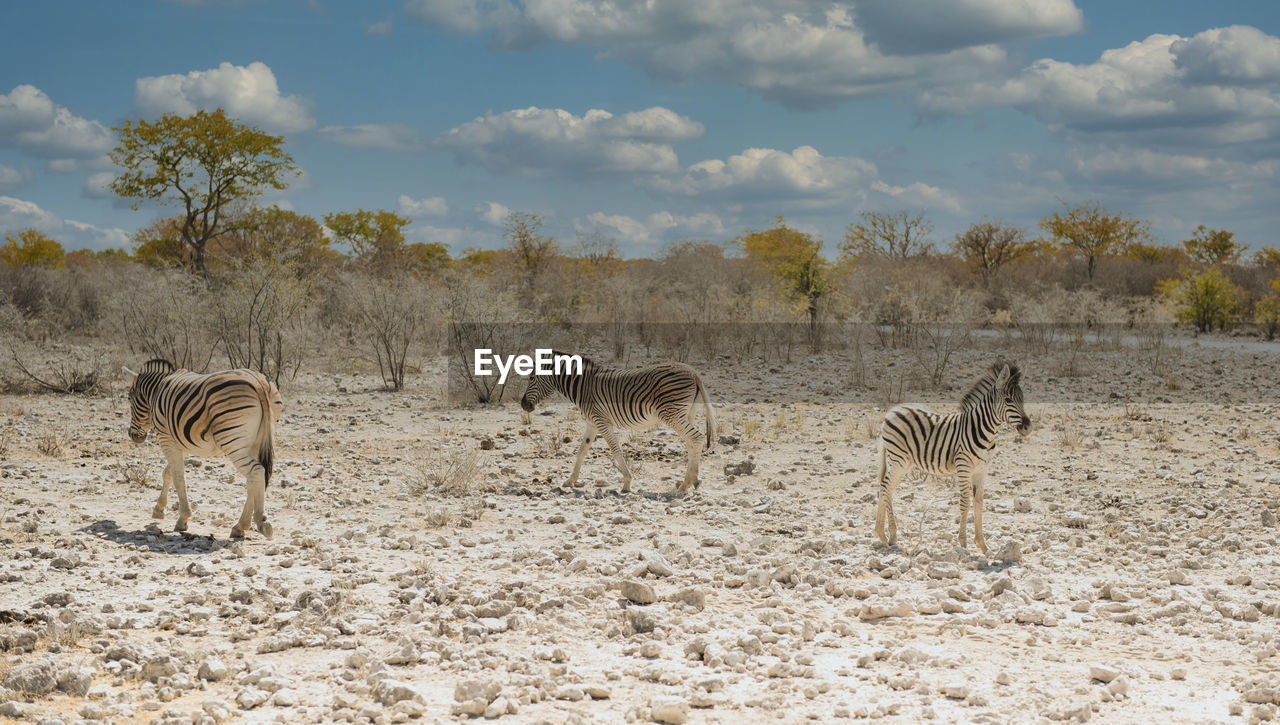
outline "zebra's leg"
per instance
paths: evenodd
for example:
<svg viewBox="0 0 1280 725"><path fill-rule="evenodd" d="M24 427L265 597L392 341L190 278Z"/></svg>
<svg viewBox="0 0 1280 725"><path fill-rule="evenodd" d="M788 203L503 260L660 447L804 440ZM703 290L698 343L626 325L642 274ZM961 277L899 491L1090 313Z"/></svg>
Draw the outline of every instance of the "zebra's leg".
<svg viewBox="0 0 1280 725"><path fill-rule="evenodd" d="M963 549L967 549L967 529L969 513L973 491L973 472L968 465L962 464L957 467L956 479L960 505L958 546Z"/></svg>
<svg viewBox="0 0 1280 725"><path fill-rule="evenodd" d="M986 555L987 549L982 530L983 498L984 494L985 466L979 464L971 474L971 493L974 503L973 507L974 529L974 539L976 546Z"/></svg>
<svg viewBox="0 0 1280 725"><path fill-rule="evenodd" d="M912 464L905 462L891 462L887 468L885 476L881 481L877 517L877 536L882 543L886 543L891 546L896 545L896 517L893 510L893 494L901 481L912 468ZM884 532L886 522L888 526L888 533L887 542Z"/></svg>
<svg viewBox="0 0 1280 725"><path fill-rule="evenodd" d="M168 462L168 456L166 452L166 458L167 462L162 474L162 486L160 494L156 504L153 509L152 518L157 519L163 519L167 503L167 496L168 490L172 482L172 475L173 467L172 463Z"/></svg>
<svg viewBox="0 0 1280 725"><path fill-rule="evenodd" d="M582 465L588 450L596 435L595 427L590 423L588 423L585 431L576 456L576 460L571 474L566 485L571 487L575 485Z"/></svg>
<svg viewBox="0 0 1280 725"><path fill-rule="evenodd" d="M255 527L264 537L271 539L273 535L272 526L266 521L265 510L265 469L261 464L255 461L250 468L246 478L248 497L252 502L253 512L253 520Z"/></svg>
<svg viewBox="0 0 1280 725"><path fill-rule="evenodd" d="M231 528L230 539L243 539L249 529L252 518L256 509L255 502L255 490L253 472L255 465L261 475L263 471L262 467L254 462L237 466L246 479L246 499L241 515L237 523ZM261 477L260 482L265 481Z"/></svg>
<svg viewBox="0 0 1280 725"><path fill-rule="evenodd" d="M179 499L179 515L174 531L186 531L191 513L186 493L184 467L185 469L185 453L179 450L168 453L169 463L168 467L172 469L171 475L174 487Z"/></svg>
<svg viewBox="0 0 1280 725"><path fill-rule="evenodd" d="M632 475L626 462L624 454L620 446L612 426L604 426L602 434L609 446L619 469L623 475L622 490L624 493L630 491L630 487Z"/></svg>
<svg viewBox="0 0 1280 725"><path fill-rule="evenodd" d="M698 472L704 438L702 434L690 423L686 414L679 418L665 421L685 442L689 453L688 463L683 484L677 486L677 491L684 492L692 487L696 488L699 484Z"/></svg>

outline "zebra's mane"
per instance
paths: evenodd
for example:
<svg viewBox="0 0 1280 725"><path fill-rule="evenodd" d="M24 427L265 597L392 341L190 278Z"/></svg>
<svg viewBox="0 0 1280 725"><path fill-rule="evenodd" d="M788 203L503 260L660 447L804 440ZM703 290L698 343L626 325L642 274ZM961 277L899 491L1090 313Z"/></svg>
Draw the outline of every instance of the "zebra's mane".
<svg viewBox="0 0 1280 725"><path fill-rule="evenodd" d="M162 373L167 374L177 369L176 365L168 360L163 358L155 358L145 362L139 374L158 373Z"/></svg>
<svg viewBox="0 0 1280 725"><path fill-rule="evenodd" d="M552 352L554 356L562 356L577 355L582 361L583 371L584 375L588 370L599 370L604 368L592 359L579 353L567 353L557 350L553 350Z"/></svg>
<svg viewBox="0 0 1280 725"><path fill-rule="evenodd" d="M994 391L996 382L1006 364L1010 370L1009 383L1016 384L1020 381L1020 371L1017 365L1003 360L996 360L982 377L978 379L964 395L960 406L963 411L973 410L986 400L989 394Z"/></svg>

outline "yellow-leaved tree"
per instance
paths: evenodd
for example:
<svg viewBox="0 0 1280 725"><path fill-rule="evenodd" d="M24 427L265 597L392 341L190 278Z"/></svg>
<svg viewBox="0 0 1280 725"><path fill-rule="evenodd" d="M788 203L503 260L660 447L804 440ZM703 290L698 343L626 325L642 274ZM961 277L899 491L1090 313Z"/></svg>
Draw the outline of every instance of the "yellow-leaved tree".
<svg viewBox="0 0 1280 725"><path fill-rule="evenodd" d="M1151 238L1148 222L1128 217L1120 213L1112 214L1095 202L1089 202L1063 212L1056 212L1042 219L1039 226L1063 248L1076 251L1085 258L1088 280L1092 283L1099 260L1105 256L1122 253L1134 242L1148 242Z"/></svg>
<svg viewBox="0 0 1280 725"><path fill-rule="evenodd" d="M66 252L60 243L43 233L33 228L28 228L17 233L9 232L5 234L5 244L0 247L0 262L14 267L23 266L34 266L55 269L66 268Z"/></svg>
<svg viewBox="0 0 1280 725"><path fill-rule="evenodd" d="M791 301L803 304L809 319L811 334L816 336L820 310L819 302L832 291L829 262L821 255L822 241L787 225L779 215L775 227L764 231L748 230L741 236L731 241L732 245L740 247L747 259L770 274L779 284L781 293Z"/></svg>
<svg viewBox="0 0 1280 725"><path fill-rule="evenodd" d="M403 228L411 223L410 219L385 210L370 210L359 209L354 212L338 212L325 215L324 220L338 242L348 245L352 255L362 262L373 273L380 276L389 276L402 269L406 259L406 243Z"/></svg>
<svg viewBox="0 0 1280 725"><path fill-rule="evenodd" d="M291 156L283 150L284 137L273 136L229 117L220 109L210 112L202 110L188 116L168 113L156 121L130 120L116 130L120 142L108 155L122 171L110 184L110 189L136 209L145 201L180 206L178 237L190 252L190 262L199 275L207 277L206 249L211 241L234 230L235 224L228 214L230 205L254 198L267 188L286 189L287 180L298 173Z"/></svg>

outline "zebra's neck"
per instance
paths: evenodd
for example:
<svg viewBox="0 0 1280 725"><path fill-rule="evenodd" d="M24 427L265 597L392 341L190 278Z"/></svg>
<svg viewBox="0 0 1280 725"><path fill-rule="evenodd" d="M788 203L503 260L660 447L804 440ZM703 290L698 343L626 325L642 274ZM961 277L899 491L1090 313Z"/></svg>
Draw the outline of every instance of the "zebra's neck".
<svg viewBox="0 0 1280 725"><path fill-rule="evenodd" d="M967 409L961 412L962 427L971 432L971 441L976 449L984 451L990 450L994 445L999 425L1003 422L1001 411L999 396L995 395L988 395L980 404Z"/></svg>
<svg viewBox="0 0 1280 725"><path fill-rule="evenodd" d="M584 366L581 374L572 374L558 373L553 376L553 383L556 391L568 399L577 406L582 405L588 380L594 377L597 371L593 366Z"/></svg>

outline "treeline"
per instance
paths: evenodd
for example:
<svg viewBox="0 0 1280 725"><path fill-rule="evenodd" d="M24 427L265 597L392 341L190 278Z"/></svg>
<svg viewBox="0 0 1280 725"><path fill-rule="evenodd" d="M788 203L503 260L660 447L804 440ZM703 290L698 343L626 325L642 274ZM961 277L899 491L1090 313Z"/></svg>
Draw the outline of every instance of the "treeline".
<svg viewBox="0 0 1280 725"><path fill-rule="evenodd" d="M7 232L0 250L0 324L20 365L20 346L81 337L123 341L132 353L162 356L196 370L223 363L259 368L277 379L290 377L316 349L351 351L379 369L389 388L400 389L416 355L482 345L496 349L524 344L510 331L533 322L553 328L589 323L620 330L609 343L620 357L627 342L621 329L637 323L680 323L660 342L678 356L715 353L716 336L678 333L678 327L752 322L765 327L731 343L740 356L829 343L822 331L844 323L868 323L881 344L917 348L922 370L936 384L949 356L976 326L1015 328L1022 340L1050 344L1059 330L1085 331L1106 325L1150 325L1178 321L1203 332L1251 324L1270 339L1280 327L1280 250L1270 247L1250 256L1230 231L1204 228L1177 244L1158 244L1146 223L1091 202L1054 212L1032 230L985 218L940 244L923 214L864 212L848 225L831 258L820 240L778 219L768 230L745 230L733 240L674 242L653 258L624 259L615 240L594 233L558 241L546 233L541 215L511 212L493 249L469 249L454 257L439 243L409 243L404 232L412 220L385 210L338 211L316 218L259 202L265 189L284 188L295 169L278 138L214 112L126 123L112 157L121 171L110 187L125 201L169 202L179 210L136 231L130 250L66 251L58 241L34 229Z"/></svg>

